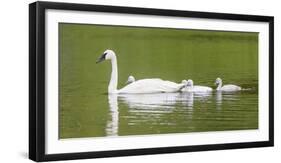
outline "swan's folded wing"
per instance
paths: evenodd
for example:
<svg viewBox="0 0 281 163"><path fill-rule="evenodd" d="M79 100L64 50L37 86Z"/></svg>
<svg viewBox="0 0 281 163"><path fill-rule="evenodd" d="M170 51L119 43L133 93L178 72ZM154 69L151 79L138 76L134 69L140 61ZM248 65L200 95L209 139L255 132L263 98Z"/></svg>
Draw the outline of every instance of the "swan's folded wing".
<svg viewBox="0 0 281 163"><path fill-rule="evenodd" d="M157 79L147 79L139 80L124 87L117 92L122 93L157 93L172 92L176 92L179 88L179 84L172 82L168 81L164 81L156 78Z"/></svg>
<svg viewBox="0 0 281 163"><path fill-rule="evenodd" d="M195 92L207 92L212 91L212 88L205 86L193 86L194 93Z"/></svg>
<svg viewBox="0 0 281 163"><path fill-rule="evenodd" d="M242 88L236 85L230 84L226 85L225 85L220 89L223 91L240 91L241 89Z"/></svg>

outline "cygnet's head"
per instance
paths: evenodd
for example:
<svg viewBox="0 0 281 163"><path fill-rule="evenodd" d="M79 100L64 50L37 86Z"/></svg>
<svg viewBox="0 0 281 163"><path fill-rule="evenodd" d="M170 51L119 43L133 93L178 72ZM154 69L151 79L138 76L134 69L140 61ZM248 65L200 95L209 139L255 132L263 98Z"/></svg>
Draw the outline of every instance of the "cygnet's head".
<svg viewBox="0 0 281 163"><path fill-rule="evenodd" d="M106 49L108 50L105 50L103 54L100 56L96 62L97 63L101 62L105 60L110 60L114 58L116 58L116 56L113 50L112 50Z"/></svg>
<svg viewBox="0 0 281 163"><path fill-rule="evenodd" d="M127 84L129 84L135 82L135 78L134 77L130 75L128 78L128 79L126 83Z"/></svg>
<svg viewBox="0 0 281 163"><path fill-rule="evenodd" d="M185 85L187 84L187 80L182 80L181 83Z"/></svg>
<svg viewBox="0 0 281 163"><path fill-rule="evenodd" d="M190 87L193 86L193 81L189 79L190 80L182 80L182 82L181 83L185 85L186 87Z"/></svg>
<svg viewBox="0 0 281 163"><path fill-rule="evenodd" d="M217 78L215 82L215 85L218 85L222 83L222 79L221 78Z"/></svg>

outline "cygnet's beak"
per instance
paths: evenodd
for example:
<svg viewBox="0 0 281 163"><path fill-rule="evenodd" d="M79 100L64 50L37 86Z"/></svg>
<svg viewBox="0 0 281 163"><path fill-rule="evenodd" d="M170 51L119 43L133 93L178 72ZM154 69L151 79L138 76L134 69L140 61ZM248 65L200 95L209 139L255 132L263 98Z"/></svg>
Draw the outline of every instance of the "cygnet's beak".
<svg viewBox="0 0 281 163"><path fill-rule="evenodd" d="M96 62L97 63L99 63L105 60L106 53L105 53L101 55Z"/></svg>

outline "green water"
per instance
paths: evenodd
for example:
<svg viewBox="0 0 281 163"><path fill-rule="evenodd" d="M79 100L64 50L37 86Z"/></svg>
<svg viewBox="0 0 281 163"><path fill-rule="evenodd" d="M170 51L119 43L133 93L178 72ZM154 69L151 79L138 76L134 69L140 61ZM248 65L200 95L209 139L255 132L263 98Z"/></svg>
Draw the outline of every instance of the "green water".
<svg viewBox="0 0 281 163"><path fill-rule="evenodd" d="M197 132L253 129L258 129L258 33L231 32L150 28L69 24L60 23L59 28L59 52L60 56L59 97L59 138L95 137L156 134ZM107 87L110 79L111 67L110 62L106 61L99 64L94 63L97 59L106 49L113 49L117 55L118 65L118 88L122 88L125 84L129 75L133 75L136 79L153 78L160 78L180 83L184 79L193 79L195 85L204 85L215 88L214 83L217 77L222 78L225 84L229 83L238 85L248 90L235 93L214 93L202 95L186 93L131 95L116 96L107 94Z"/></svg>

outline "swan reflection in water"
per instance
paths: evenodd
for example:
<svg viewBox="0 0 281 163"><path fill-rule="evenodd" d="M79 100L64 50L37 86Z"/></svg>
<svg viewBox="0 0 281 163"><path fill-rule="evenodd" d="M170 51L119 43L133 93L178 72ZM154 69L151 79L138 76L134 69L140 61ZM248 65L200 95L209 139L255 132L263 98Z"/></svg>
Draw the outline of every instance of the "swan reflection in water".
<svg viewBox="0 0 281 163"><path fill-rule="evenodd" d="M117 96L116 94L109 94L108 97L109 110L111 117L111 118L107 123L106 132L108 137L109 136L118 136L118 132L119 116L119 112Z"/></svg>
<svg viewBox="0 0 281 163"><path fill-rule="evenodd" d="M237 101L238 99L239 101L239 93L241 92L227 92L217 91L215 95L216 105L218 110L221 110L222 108L223 103L233 103Z"/></svg>
<svg viewBox="0 0 281 163"><path fill-rule="evenodd" d="M186 99L183 98L181 93L160 93L158 94L140 94L136 95L132 94L122 94L118 95L118 99L122 102L128 105L129 108L141 109L145 109L162 108L169 109L169 111L173 111L171 110L176 107L176 103L180 101L192 106L194 101L189 99L193 97L188 96Z"/></svg>
<svg viewBox="0 0 281 163"><path fill-rule="evenodd" d="M203 101L208 99L212 95L208 93L198 94L190 92L184 93L170 93L148 94L109 94L108 97L109 111L110 117L107 123L106 132L107 136L118 136L119 122L119 112L118 103L124 104L128 106L128 112L137 116L144 113L146 115L147 120L158 118L163 114L172 113L176 107L180 106L185 108L190 111L194 110L193 109L194 101L195 100ZM128 122L128 125L135 123L133 122Z"/></svg>

